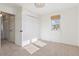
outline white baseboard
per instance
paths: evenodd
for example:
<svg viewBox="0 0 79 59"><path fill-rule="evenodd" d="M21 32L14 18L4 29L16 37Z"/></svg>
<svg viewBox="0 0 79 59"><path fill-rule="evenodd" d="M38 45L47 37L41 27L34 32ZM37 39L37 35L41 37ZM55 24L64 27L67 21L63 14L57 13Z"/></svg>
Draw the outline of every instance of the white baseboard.
<svg viewBox="0 0 79 59"><path fill-rule="evenodd" d="M78 46L79 48L79 44L74 44L66 42L56 41L48 40L42 39L40 40L44 40L49 42L53 42L65 44L74 46Z"/></svg>

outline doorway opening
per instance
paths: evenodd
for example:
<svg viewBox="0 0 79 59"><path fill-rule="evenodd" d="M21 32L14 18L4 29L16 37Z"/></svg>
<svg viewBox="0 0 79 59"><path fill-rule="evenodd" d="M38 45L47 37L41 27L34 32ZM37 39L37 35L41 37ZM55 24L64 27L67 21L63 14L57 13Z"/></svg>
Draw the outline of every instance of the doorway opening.
<svg viewBox="0 0 79 59"><path fill-rule="evenodd" d="M7 41L8 42L15 43L15 15L4 12L1 12L2 15L1 20L1 48L4 44L5 46Z"/></svg>

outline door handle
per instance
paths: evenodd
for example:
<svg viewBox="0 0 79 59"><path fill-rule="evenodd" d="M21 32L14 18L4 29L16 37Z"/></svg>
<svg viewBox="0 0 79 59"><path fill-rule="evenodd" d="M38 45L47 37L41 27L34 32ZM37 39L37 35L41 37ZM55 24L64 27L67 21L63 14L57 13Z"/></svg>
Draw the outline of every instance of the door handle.
<svg viewBox="0 0 79 59"><path fill-rule="evenodd" d="M23 30L20 30L20 32L23 32Z"/></svg>

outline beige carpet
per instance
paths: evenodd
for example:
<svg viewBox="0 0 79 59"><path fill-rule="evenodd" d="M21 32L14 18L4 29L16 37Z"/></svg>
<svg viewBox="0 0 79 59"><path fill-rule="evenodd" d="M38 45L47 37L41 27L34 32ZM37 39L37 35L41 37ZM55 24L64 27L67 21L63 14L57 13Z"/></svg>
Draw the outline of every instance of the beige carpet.
<svg viewBox="0 0 79 59"><path fill-rule="evenodd" d="M39 48L32 44L29 44L25 46L24 49L25 49L31 54L32 54L39 50L41 48Z"/></svg>
<svg viewBox="0 0 79 59"><path fill-rule="evenodd" d="M36 40L38 41L33 42L34 44L40 47L43 47L47 45L46 43L40 40Z"/></svg>
<svg viewBox="0 0 79 59"><path fill-rule="evenodd" d="M25 49L21 47L16 45L16 44L6 41L3 41L2 46L2 48L0 50L0 56L79 56L79 47L77 46L69 45L60 43L52 42L45 41L41 40L43 42L47 43L47 45L42 48L40 46L40 49L32 54L31 54Z"/></svg>

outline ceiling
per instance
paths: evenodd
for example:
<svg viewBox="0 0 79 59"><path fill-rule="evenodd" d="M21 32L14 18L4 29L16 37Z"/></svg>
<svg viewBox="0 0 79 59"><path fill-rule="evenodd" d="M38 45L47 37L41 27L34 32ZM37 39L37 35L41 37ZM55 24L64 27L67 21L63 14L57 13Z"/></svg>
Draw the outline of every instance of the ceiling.
<svg viewBox="0 0 79 59"><path fill-rule="evenodd" d="M25 3L27 4L24 3L22 4L18 4L21 6L34 13L39 15L43 15L53 12L65 9L74 7L79 5L78 3L45 3L45 6L42 8L36 8L34 4L35 3Z"/></svg>
<svg viewBox="0 0 79 59"><path fill-rule="evenodd" d="M54 12L61 10L63 10L69 8L75 7L79 5L78 3L45 3L45 6L42 8L36 8L34 4L35 3L16 3L11 5L17 6L15 5L23 7L24 9L29 11L38 15L44 15L49 13Z"/></svg>

